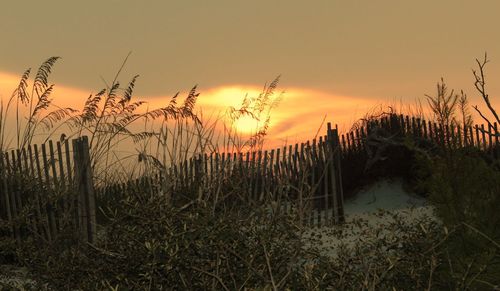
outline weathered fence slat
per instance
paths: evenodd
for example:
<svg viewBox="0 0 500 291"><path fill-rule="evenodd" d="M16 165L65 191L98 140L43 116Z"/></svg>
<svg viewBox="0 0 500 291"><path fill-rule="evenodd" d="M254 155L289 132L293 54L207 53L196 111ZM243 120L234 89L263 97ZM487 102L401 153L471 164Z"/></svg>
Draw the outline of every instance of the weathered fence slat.
<svg viewBox="0 0 500 291"><path fill-rule="evenodd" d="M32 235L37 239L49 242L57 238L60 231L68 225L76 226L81 230L85 228L85 232L80 233L83 240L87 242L94 242L96 235L95 197L88 142L88 137L82 137L73 141L73 155L70 155L70 147L68 141L54 143L51 139L47 144L42 144L40 152L37 144L29 145L25 148L10 151L10 156L8 152L0 153L0 178L2 194L0 198L0 219L6 219L13 226L11 230L13 235L19 243L28 235ZM77 217L72 211L74 194L78 193L78 211L81 216ZM73 169L71 165L71 158L75 159ZM76 177L77 186L73 182L73 177Z"/></svg>

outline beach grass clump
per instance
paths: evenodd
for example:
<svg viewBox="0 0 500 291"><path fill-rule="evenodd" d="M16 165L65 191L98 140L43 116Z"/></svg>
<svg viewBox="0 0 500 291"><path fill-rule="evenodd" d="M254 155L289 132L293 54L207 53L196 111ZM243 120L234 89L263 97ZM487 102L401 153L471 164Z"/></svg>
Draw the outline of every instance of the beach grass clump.
<svg viewBox="0 0 500 291"><path fill-rule="evenodd" d="M72 108L68 107L60 107L56 105L51 97L54 88L54 84L50 84L48 79L59 57L50 57L40 65L30 86L30 82L31 68L24 71L18 85L7 100L0 100L0 152L6 151L12 148L22 148L32 143L34 139L40 132L44 132L47 140L56 132L60 125L76 111Z"/></svg>

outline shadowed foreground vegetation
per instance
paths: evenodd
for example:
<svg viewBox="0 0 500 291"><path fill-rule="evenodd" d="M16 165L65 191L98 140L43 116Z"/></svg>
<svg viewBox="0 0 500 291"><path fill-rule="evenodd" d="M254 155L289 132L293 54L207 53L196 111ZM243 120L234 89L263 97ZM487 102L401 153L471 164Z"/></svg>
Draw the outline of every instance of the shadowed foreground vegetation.
<svg viewBox="0 0 500 291"><path fill-rule="evenodd" d="M325 257L315 248L306 248L295 213L283 214L258 205L250 205L233 191L241 184L237 177L227 183L236 185L220 195L235 197L230 205L205 194L201 200L198 193L181 193L187 199L176 205L171 198L180 194L131 189L117 200L106 196L107 204L100 209L102 219L96 244L82 244L69 233L61 235L48 244L33 238L20 246L7 235L0 238L0 262L26 266L35 282L21 284L25 289L136 290L439 290L491 290L500 284L500 229L500 163L471 146L456 150L440 150L437 145L425 144L410 136L393 137L380 135L376 147L384 150L382 157L375 155L363 167L363 177L368 180L391 175L402 175L411 190L426 196L434 205L443 225L425 217L416 221L406 221L394 214L395 222L391 226L391 232L401 234L396 238L382 237L372 245L361 241L352 250L341 249L337 259ZM104 184L155 171L165 171L166 167L184 155L214 151L221 146L246 150L262 146L271 108L275 106L272 97L278 81L272 82L257 98L245 101L241 108L231 110L233 121L241 115L260 116L264 123L262 129L245 141L229 125L221 138L215 138L215 127L193 111L198 93L193 89L182 106L177 105L176 96L166 107L140 114L133 111L140 103L130 103L135 78L120 95L116 79L109 88L89 98L82 113L70 108L53 118L31 111L28 126L47 120L67 122L75 136L84 132L94 138L91 147L95 171L99 173L95 184ZM438 123L470 123L465 96L446 93L444 81L438 87L438 96L427 98ZM140 149L133 169L134 173L123 172L111 177L98 170L109 165L124 164L124 160L116 161L107 154L125 137L131 139ZM50 60L42 71L33 91L33 102L43 102L43 95L49 88L47 76L54 61ZM130 125L133 120L148 121L154 118L160 121L161 127L150 131L132 132ZM485 62L478 62L480 73L474 74L478 90L489 105L483 77ZM26 73L12 98L27 98ZM21 130L27 137L18 138L18 147L30 141L34 130ZM392 168L403 160L412 162L398 171ZM9 225L1 220L0 233L8 233ZM360 122L374 121L381 116L368 116ZM1 121L5 124L5 112L2 107ZM499 123L495 110L488 106ZM7 283L0 282L0 286L7 288ZM453 116L459 110L463 116ZM1 134L6 135L4 125Z"/></svg>

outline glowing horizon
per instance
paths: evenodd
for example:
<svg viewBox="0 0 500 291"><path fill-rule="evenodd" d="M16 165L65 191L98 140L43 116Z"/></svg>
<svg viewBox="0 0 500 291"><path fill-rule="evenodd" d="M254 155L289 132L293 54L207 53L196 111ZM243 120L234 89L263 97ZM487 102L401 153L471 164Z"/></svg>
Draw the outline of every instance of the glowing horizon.
<svg viewBox="0 0 500 291"><path fill-rule="evenodd" d="M326 127L326 123L331 122L334 126L338 125L340 132L348 131L353 123L375 108L386 109L389 105L393 106L397 105L395 100L376 100L366 97L337 95L311 89L295 87L282 88L278 87L275 91L274 97L283 93L283 97L277 108L273 109L266 138L266 147L274 147L303 142L313 139L317 133L324 134ZM223 115L230 106L238 108L245 97L257 97L263 90L262 86L229 84L212 88L197 90L200 94L194 111L201 112L205 115ZM87 97L97 91L85 91L84 89L55 84L54 90L51 95L55 105L62 107L71 107L81 111ZM16 75L0 72L0 96L3 102L7 100L19 83L20 77ZM246 135L257 132L263 121L260 123L247 116L237 121L235 125L242 135ZM145 100L149 109L165 106L170 100L172 96L159 96L141 97L134 94L134 100ZM178 102L182 102L188 91L181 91ZM400 109L413 104L405 103L401 100ZM498 108L499 100L492 100L494 106ZM471 109L476 121L482 121ZM423 103L424 108L428 105Z"/></svg>
<svg viewBox="0 0 500 291"><path fill-rule="evenodd" d="M262 91L263 84L281 76L277 91L286 90L283 103L272 113L268 139L270 143L299 142L314 137L324 118L344 131L374 107L390 105L405 108L418 97L426 108L425 94L435 95L437 82L443 77L449 88L468 93L471 105L479 105L485 113L490 113L475 88L471 69L477 68L475 61L487 53L490 60L486 69L487 90L495 107L500 105L500 82L493 81L500 76L500 41L496 36L500 20L496 15L500 8L500 0L486 0L481 2L444 0L407 2L401 1L289 1L285 3L274 1L212 3L187 1L151 1L113 0L106 1L90 0L81 3L56 0L32 2L28 5L22 1L4 1L0 14L5 45L0 47L3 56L0 68L16 84L26 67L35 68L52 55L61 57L50 76L51 82L57 84L53 95L58 105L82 108L84 98L96 93L117 75L123 86L136 75L140 75L134 90L139 99L150 102L150 108L164 105L177 90L184 91L197 84L200 93L199 106L208 115L237 104L246 94L255 95ZM248 117L235 124L241 130L248 133L255 129L256 123ZM3 96L7 98L14 86L8 86ZM476 122L483 122L472 109Z"/></svg>
<svg viewBox="0 0 500 291"><path fill-rule="evenodd" d="M355 98L358 107L362 109L376 104L375 100L342 96L335 96L322 92L300 88L288 88L283 92L283 97L278 107L271 112L268 140L283 141L290 140L297 141L313 137L321 123L325 115L327 115L326 121L344 125L355 118L351 108L352 102ZM245 85L226 85L213 88L199 90L200 94L195 109L210 114L225 113L230 106L238 108L245 96L256 97L262 92L262 87ZM82 89L55 84L54 90L51 96L57 106L64 107L70 107L81 110L87 97L91 94L95 95L96 91L88 92ZM20 76L0 72L0 95L5 102L9 98L19 83ZM235 126L245 135L256 131L258 123L248 116L241 118ZM150 109L165 106L172 96L153 96L144 98L134 95L135 100L143 100L147 102ZM187 94L187 90L179 94L180 103ZM275 92L275 96L279 96L282 92L279 86ZM302 104L306 101L311 101L308 107ZM335 120L329 119L330 114L335 115ZM316 105L320 104L318 113ZM31 79L27 82L31 85ZM314 130L310 130L311 125Z"/></svg>

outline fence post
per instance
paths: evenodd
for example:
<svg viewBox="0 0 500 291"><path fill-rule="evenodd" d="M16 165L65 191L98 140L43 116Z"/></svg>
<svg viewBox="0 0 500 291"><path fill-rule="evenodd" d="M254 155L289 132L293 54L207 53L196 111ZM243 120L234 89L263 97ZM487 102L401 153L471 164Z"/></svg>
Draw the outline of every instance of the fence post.
<svg viewBox="0 0 500 291"><path fill-rule="evenodd" d="M4 162L4 156L5 156L3 152L0 152L0 180L1 184L0 186L2 190L3 196L4 197L1 197L3 203L0 204L4 204L4 207L0 207L0 211L5 210L5 216L10 224L12 222L11 203L9 195L8 185L7 182L8 178L6 166L7 168L7 166ZM11 224L10 230L12 235L13 233L17 240L17 234L14 230L13 226Z"/></svg>
<svg viewBox="0 0 500 291"><path fill-rule="evenodd" d="M342 190L340 189L341 185L338 180L340 177L340 169L338 160L340 156L338 151L339 151L338 133L336 129L332 131L331 123L327 123L327 127L328 145L329 143L328 152L329 150L328 159L328 167L329 177L331 185L331 189L333 198L333 212L335 224L339 224L344 219L340 218L343 217L343 203Z"/></svg>
<svg viewBox="0 0 500 291"><path fill-rule="evenodd" d="M89 150L89 145L87 136L83 136L73 140L74 162L74 166L75 174L74 174L78 196L77 200L78 202L78 210L80 234L84 242L94 243L96 238L96 216L95 195Z"/></svg>
<svg viewBox="0 0 500 291"><path fill-rule="evenodd" d="M340 141L338 133L338 127L332 131L333 137L333 145L335 150L334 153L334 161L336 178L337 186L337 192L338 203L339 223L345 223L344 208L343 186L342 179L341 162Z"/></svg>

